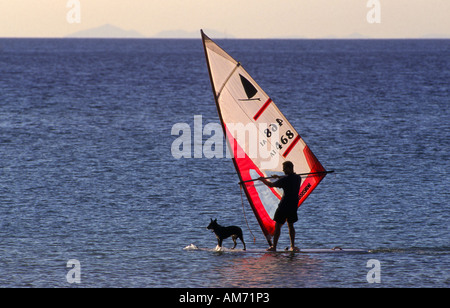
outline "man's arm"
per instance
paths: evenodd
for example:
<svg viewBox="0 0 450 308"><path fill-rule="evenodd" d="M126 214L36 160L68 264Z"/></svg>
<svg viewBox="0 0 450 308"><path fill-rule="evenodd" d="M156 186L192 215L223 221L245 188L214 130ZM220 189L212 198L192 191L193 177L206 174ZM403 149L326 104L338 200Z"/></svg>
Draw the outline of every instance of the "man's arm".
<svg viewBox="0 0 450 308"><path fill-rule="evenodd" d="M263 182L263 183L269 187L275 187L275 182L271 182L264 178L265 177L261 177L257 179ZM275 178L279 178L279 176L277 175L272 176Z"/></svg>

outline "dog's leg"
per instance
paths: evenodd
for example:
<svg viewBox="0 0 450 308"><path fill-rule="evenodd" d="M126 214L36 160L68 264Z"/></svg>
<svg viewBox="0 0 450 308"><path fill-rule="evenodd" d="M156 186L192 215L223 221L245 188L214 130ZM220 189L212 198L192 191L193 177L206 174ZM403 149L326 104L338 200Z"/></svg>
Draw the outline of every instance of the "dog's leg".
<svg viewBox="0 0 450 308"><path fill-rule="evenodd" d="M234 246L230 249L235 249L235 248L237 244L236 240L237 236L236 235L232 235L232 239L234 243Z"/></svg>
<svg viewBox="0 0 450 308"><path fill-rule="evenodd" d="M246 250L246 245L243 239L243 237L242 232L238 237L241 241L242 242L244 247L243 250Z"/></svg>
<svg viewBox="0 0 450 308"><path fill-rule="evenodd" d="M240 238L240 239L242 242L244 246L243 250L246 250L246 245L243 239L243 237Z"/></svg>

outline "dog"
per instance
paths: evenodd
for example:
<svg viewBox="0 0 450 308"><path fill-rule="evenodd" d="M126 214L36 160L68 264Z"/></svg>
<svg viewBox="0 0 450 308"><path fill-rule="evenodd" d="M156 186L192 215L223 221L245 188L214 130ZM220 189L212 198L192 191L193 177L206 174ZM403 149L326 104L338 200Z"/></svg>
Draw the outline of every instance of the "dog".
<svg viewBox="0 0 450 308"><path fill-rule="evenodd" d="M216 218L214 221L212 218L210 223L207 227L207 229L212 230L215 234L217 238L218 242L218 247L222 247L222 244L223 240L231 236L234 243L234 245L231 249L235 248L237 244L236 239L239 238L243 244L244 246L243 250L246 250L246 245L243 239L243 236L242 229L236 226L223 227L218 224Z"/></svg>

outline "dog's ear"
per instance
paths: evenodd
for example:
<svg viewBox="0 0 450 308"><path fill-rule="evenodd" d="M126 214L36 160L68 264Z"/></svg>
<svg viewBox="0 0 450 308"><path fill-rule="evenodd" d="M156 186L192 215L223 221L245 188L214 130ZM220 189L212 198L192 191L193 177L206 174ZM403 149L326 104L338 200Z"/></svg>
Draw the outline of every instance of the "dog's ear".
<svg viewBox="0 0 450 308"><path fill-rule="evenodd" d="M216 219L213 221L217 223L217 219Z"/></svg>

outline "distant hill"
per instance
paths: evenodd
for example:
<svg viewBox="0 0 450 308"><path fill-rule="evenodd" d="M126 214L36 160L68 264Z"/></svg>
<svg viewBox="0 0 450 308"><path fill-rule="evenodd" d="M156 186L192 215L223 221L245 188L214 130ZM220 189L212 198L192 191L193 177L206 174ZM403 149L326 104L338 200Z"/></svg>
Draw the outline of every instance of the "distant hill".
<svg viewBox="0 0 450 308"><path fill-rule="evenodd" d="M146 37L137 31L133 30L125 30L113 25L107 24L101 26L72 33L66 36L66 38L191 38L200 39L200 29L196 31L172 30L161 31L150 37ZM208 35L215 38L234 38L234 36L221 32L209 29L205 30L205 32Z"/></svg>
<svg viewBox="0 0 450 308"><path fill-rule="evenodd" d="M170 30L162 31L151 37L156 38L200 38L200 29L197 29L199 30L188 32L190 31L178 30ZM205 34L213 38L235 38L235 37L226 33L214 30L208 29L204 29Z"/></svg>
<svg viewBox="0 0 450 308"><path fill-rule="evenodd" d="M66 38L165 38L174 39L178 38L185 39L200 39L200 29L193 31L187 31L178 29L161 31L151 36L147 37L135 30L126 30L110 24L106 24L101 26L72 33L66 36ZM237 38L230 34L211 29L204 29L205 34L214 39L221 39L226 38L232 39ZM371 39L371 37L355 32L342 37L338 37L333 35L326 36L318 39ZM449 39L450 35L441 33L430 33L419 38L426 39L436 38L441 39ZM292 35L288 36L274 37L277 39L308 39L307 37L303 37L299 35Z"/></svg>
<svg viewBox="0 0 450 308"><path fill-rule="evenodd" d="M89 29L76 32L68 35L67 38L146 38L142 34L134 30L125 30L115 26L108 24L106 24L99 27Z"/></svg>

